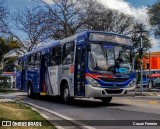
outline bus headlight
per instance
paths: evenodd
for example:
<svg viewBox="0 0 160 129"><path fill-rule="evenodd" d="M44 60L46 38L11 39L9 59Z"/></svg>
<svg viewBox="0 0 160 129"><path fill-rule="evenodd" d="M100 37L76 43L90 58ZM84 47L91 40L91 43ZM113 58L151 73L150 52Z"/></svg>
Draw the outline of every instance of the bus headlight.
<svg viewBox="0 0 160 129"><path fill-rule="evenodd" d="M130 88L134 86L135 84L135 79L134 79L129 83L127 88Z"/></svg>
<svg viewBox="0 0 160 129"><path fill-rule="evenodd" d="M94 87L101 87L101 86L97 81L92 78L88 76L87 75L86 80Z"/></svg>

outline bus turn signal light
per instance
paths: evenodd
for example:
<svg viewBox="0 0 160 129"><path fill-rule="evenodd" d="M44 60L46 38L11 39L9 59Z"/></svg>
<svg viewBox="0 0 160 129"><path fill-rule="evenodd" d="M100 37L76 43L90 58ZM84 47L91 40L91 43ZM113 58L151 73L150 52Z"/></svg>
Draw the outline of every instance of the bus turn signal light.
<svg viewBox="0 0 160 129"><path fill-rule="evenodd" d="M70 74L74 73L74 66L72 64L70 67Z"/></svg>

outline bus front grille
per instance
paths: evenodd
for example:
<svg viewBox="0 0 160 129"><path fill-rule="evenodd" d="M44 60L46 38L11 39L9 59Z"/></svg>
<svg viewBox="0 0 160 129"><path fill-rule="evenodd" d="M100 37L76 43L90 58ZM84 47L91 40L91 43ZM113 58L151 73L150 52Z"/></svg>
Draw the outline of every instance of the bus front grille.
<svg viewBox="0 0 160 129"><path fill-rule="evenodd" d="M105 82L125 82L129 79L127 78L108 78L104 77L100 77L98 78Z"/></svg>
<svg viewBox="0 0 160 129"><path fill-rule="evenodd" d="M121 94L123 90L124 89L105 89L105 91L109 94Z"/></svg>

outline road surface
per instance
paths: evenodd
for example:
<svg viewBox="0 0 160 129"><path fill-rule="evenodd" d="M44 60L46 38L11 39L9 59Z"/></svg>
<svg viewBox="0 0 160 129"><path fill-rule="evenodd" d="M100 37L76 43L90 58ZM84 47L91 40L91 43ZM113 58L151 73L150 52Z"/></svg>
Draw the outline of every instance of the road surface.
<svg viewBox="0 0 160 129"><path fill-rule="evenodd" d="M110 122L115 122L109 120L123 120L117 122L122 122L127 123L130 119L132 123L133 122L137 120L144 120L142 121L152 120L152 122L157 121L155 120L160 120L160 98L158 97L124 97L120 98L116 97L112 100L110 104L106 105L103 105L101 101L97 100L89 99L76 99L73 103L69 104L65 104L60 101L57 97L44 97L28 98L26 94L27 93L22 92L20 93L14 93L6 95L5 97L21 101L30 103L44 108L57 113L68 118L70 118L73 120L83 120L84 122L88 120L92 120L93 122L88 126L93 128L102 129L100 128L109 129L125 129L123 128L130 129L159 129L160 127L156 126L124 126L126 127L118 126L106 126L105 123ZM51 120L53 119L53 116L48 112L41 110L46 117ZM68 128L67 126L63 126L63 128ZM105 126L101 126L102 122ZM97 123L100 122L100 124Z"/></svg>

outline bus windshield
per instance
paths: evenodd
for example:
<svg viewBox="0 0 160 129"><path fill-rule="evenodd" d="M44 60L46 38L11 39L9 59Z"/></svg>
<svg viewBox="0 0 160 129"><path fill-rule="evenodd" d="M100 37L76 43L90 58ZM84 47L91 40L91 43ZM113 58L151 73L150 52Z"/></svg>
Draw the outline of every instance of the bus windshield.
<svg viewBox="0 0 160 129"><path fill-rule="evenodd" d="M91 49L91 51L89 51L88 66L91 71L93 71L101 73L118 73L127 74L131 72L132 70L132 64L131 49L129 48L124 47L120 46L108 45L101 43L90 43Z"/></svg>

